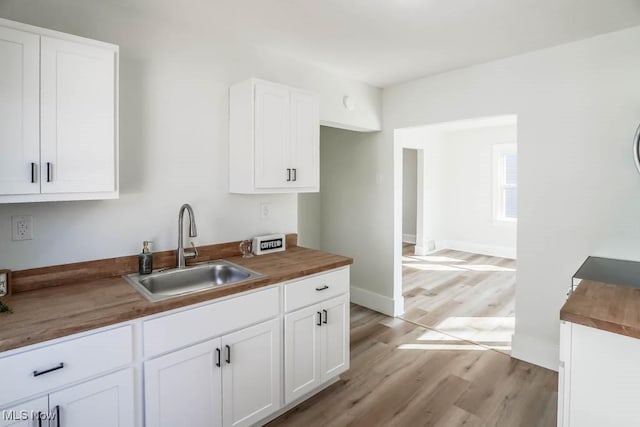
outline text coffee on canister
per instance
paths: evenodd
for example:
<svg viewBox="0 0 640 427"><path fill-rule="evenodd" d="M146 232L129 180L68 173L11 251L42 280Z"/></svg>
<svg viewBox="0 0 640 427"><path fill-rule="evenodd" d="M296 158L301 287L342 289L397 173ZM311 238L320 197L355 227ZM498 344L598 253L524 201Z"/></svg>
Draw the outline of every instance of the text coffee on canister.
<svg viewBox="0 0 640 427"><path fill-rule="evenodd" d="M267 235L254 237L252 247L254 255L260 255L277 252L285 251L285 234L273 234L271 235Z"/></svg>

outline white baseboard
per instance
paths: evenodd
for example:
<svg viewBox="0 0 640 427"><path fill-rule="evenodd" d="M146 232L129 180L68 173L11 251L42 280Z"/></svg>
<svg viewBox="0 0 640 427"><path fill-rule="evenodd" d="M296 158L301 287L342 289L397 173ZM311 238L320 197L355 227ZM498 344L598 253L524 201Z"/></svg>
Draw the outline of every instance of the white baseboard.
<svg viewBox="0 0 640 427"><path fill-rule="evenodd" d="M393 316L396 317L403 315L405 311L404 296L401 296L395 299L394 300L394 309Z"/></svg>
<svg viewBox="0 0 640 427"><path fill-rule="evenodd" d="M440 250L449 249L446 245L446 241L436 240L431 240L428 242L432 242L432 248L420 246L416 245L414 253L418 256L422 256L429 255L436 252Z"/></svg>
<svg viewBox="0 0 640 427"><path fill-rule="evenodd" d="M417 244L416 243L416 235L414 234L404 234L403 233L402 238L403 243Z"/></svg>
<svg viewBox="0 0 640 427"><path fill-rule="evenodd" d="M358 287L350 286L350 300L354 303L365 307L392 317L402 313L396 313L400 306L400 311L402 311L404 307L404 301L400 302L388 297Z"/></svg>
<svg viewBox="0 0 640 427"><path fill-rule="evenodd" d="M512 337L512 357L527 362L555 371L559 370L559 345L544 341L538 339L530 336L525 336L521 334L514 334Z"/></svg>
<svg viewBox="0 0 640 427"><path fill-rule="evenodd" d="M427 248L420 246L415 245L414 254L419 256L423 256L427 254L428 252Z"/></svg>
<svg viewBox="0 0 640 427"><path fill-rule="evenodd" d="M512 259L516 259L516 249L509 247L487 245L476 243L459 241L445 240L440 242L439 249L448 249L479 254Z"/></svg>

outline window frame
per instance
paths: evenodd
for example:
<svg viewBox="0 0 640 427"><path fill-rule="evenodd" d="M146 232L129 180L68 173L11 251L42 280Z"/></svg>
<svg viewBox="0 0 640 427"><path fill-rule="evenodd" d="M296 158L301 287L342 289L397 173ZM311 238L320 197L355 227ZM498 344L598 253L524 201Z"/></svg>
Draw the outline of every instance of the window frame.
<svg viewBox="0 0 640 427"><path fill-rule="evenodd" d="M518 165L517 156L517 145L514 141L508 143L497 143L493 145L493 162L492 166L493 172L493 213L492 217L495 225L503 225L508 224L515 225L517 222L517 218L509 218L505 216L505 189L510 188L515 188L517 193L518 184L507 184L505 177L505 155L516 154L516 165Z"/></svg>

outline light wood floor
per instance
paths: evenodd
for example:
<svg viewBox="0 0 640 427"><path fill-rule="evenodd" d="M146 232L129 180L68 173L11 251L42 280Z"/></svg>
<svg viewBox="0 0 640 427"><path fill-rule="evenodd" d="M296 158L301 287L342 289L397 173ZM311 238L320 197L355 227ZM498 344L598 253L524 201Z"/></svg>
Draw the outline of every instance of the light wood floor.
<svg viewBox="0 0 640 427"><path fill-rule="evenodd" d="M515 323L514 313L515 305L515 273L516 264L514 260L450 250L444 250L425 256L414 256L414 245L403 245L403 291L405 298L405 312L402 318L440 331L445 334L466 340L470 340L509 353Z"/></svg>
<svg viewBox="0 0 640 427"><path fill-rule="evenodd" d="M513 359L503 353L473 345L430 338L430 330L401 319L395 319L352 304L351 309L351 367L338 382L270 423L269 426L364 426L408 426L482 426L527 427L556 425L557 388L557 376L555 372Z"/></svg>

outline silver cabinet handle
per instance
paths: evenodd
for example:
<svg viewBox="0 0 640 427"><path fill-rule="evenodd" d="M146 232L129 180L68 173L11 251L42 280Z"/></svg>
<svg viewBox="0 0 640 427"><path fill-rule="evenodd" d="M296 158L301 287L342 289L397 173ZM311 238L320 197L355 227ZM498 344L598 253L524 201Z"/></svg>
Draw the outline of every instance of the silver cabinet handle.
<svg viewBox="0 0 640 427"><path fill-rule="evenodd" d="M322 323L327 324L328 318L328 314L327 310L323 309L322 311L324 315L324 319L323 319Z"/></svg>
<svg viewBox="0 0 640 427"><path fill-rule="evenodd" d="M287 177L286 181L289 182L291 181L291 173L292 169L288 168L286 169L287 171Z"/></svg>
<svg viewBox="0 0 640 427"><path fill-rule="evenodd" d="M293 170L293 181L297 181L297 169L295 168L291 170Z"/></svg>

